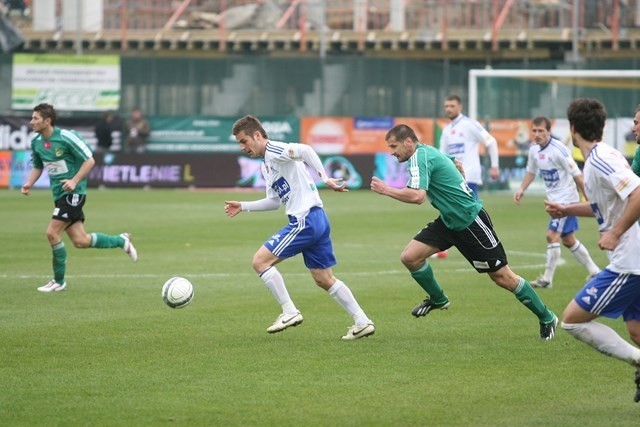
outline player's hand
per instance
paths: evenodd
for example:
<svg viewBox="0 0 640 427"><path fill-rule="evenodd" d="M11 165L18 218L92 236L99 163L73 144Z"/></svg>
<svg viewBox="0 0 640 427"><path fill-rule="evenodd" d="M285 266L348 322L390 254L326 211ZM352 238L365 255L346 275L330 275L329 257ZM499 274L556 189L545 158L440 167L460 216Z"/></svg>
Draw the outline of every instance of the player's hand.
<svg viewBox="0 0 640 427"><path fill-rule="evenodd" d="M598 244L599 248L603 250L607 250L612 251L616 248L620 240L620 236L617 235L610 230L602 232L599 239Z"/></svg>
<svg viewBox="0 0 640 427"><path fill-rule="evenodd" d="M379 194L384 195L387 187L386 183L385 183L377 177L373 176L371 180L371 182L370 186L371 190Z"/></svg>
<svg viewBox="0 0 640 427"><path fill-rule="evenodd" d="M337 192L345 192L349 191L346 187L347 185L345 181L341 178L329 178L325 183L327 186Z"/></svg>
<svg viewBox="0 0 640 427"><path fill-rule="evenodd" d="M242 211L241 204L240 202L236 201L225 201L225 205L224 209L227 216L232 217L236 216L238 214Z"/></svg>
<svg viewBox="0 0 640 427"><path fill-rule="evenodd" d="M76 182L73 180L64 179L62 180L61 181L62 185L62 189L65 191L70 192L76 189Z"/></svg>
<svg viewBox="0 0 640 427"><path fill-rule="evenodd" d="M462 176L466 179L463 164L459 160L455 159L454 158L454 163L456 167Z"/></svg>
<svg viewBox="0 0 640 427"><path fill-rule="evenodd" d="M521 190L519 190L515 193L514 194L513 198L515 202L515 203L519 205L521 201L522 197L524 194L525 193Z"/></svg>
<svg viewBox="0 0 640 427"><path fill-rule="evenodd" d="M563 205L559 203L552 202L545 200L544 202L546 206L545 210L548 214L554 218L561 218L567 215L564 212L564 205Z"/></svg>
<svg viewBox="0 0 640 427"><path fill-rule="evenodd" d="M21 188L21 193L26 196L30 195L31 185L28 184L24 184Z"/></svg>
<svg viewBox="0 0 640 427"><path fill-rule="evenodd" d="M499 168L495 167L491 167L489 171L489 174L492 180L498 180L500 175Z"/></svg>

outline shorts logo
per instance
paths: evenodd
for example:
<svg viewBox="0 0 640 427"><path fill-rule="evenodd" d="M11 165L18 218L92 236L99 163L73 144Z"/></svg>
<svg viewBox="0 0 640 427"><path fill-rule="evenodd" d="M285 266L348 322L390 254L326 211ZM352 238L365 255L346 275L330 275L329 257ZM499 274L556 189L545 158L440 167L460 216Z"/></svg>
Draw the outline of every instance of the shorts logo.
<svg viewBox="0 0 640 427"><path fill-rule="evenodd" d="M587 294L595 298L597 298L597 290L594 285L588 289L586 291Z"/></svg>
<svg viewBox="0 0 640 427"><path fill-rule="evenodd" d="M475 261L474 259L473 264L476 269L488 269L489 267L489 266L488 262L484 261Z"/></svg>
<svg viewBox="0 0 640 427"><path fill-rule="evenodd" d="M591 305L591 297L589 296L585 296L580 299L586 304L589 305Z"/></svg>
<svg viewBox="0 0 640 427"><path fill-rule="evenodd" d="M276 242L279 242L281 237L280 234L274 234L268 241L269 245L274 246Z"/></svg>
<svg viewBox="0 0 640 427"><path fill-rule="evenodd" d="M58 215L60 210L59 208L55 208L52 215L55 216L57 216Z"/></svg>

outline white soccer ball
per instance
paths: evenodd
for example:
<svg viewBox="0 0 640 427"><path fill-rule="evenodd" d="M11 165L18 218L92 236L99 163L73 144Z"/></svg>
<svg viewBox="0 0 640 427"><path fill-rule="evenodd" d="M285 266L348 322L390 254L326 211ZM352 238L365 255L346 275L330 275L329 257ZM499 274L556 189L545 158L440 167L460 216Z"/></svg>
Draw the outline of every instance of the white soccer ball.
<svg viewBox="0 0 640 427"><path fill-rule="evenodd" d="M182 308L189 304L193 297L194 293L194 288L190 281L182 277L174 277L165 282L162 289L162 297L164 302L171 308Z"/></svg>

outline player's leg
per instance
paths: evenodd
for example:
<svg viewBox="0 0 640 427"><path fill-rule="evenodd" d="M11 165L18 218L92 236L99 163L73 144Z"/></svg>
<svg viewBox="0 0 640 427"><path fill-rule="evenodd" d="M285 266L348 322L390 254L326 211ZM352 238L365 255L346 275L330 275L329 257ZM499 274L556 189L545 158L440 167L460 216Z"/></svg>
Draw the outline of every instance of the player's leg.
<svg viewBox="0 0 640 427"><path fill-rule="evenodd" d="M65 244L62 238L65 228L69 225L68 222L55 218L56 214L59 210L57 207L54 213L54 218L51 219L46 231L46 235L49 243L52 249L52 257L53 279L43 286L37 288L39 292L58 292L66 289L66 284L65 280L67 253Z"/></svg>
<svg viewBox="0 0 640 427"><path fill-rule="evenodd" d="M628 332L631 339L636 345L636 346L640 346L640 320L635 319L631 319L626 322ZM640 402L640 365L638 365L635 370L634 377L636 388L634 399L635 402ZM640 314L640 309L635 311Z"/></svg>
<svg viewBox="0 0 640 427"><path fill-rule="evenodd" d="M542 276L531 282L533 286L538 287L551 288L553 285L553 280L559 259L561 254L560 237L560 233L558 230L559 225L565 218L560 219L551 219L547 230L546 237L547 244L545 264L545 270Z"/></svg>
<svg viewBox="0 0 640 427"><path fill-rule="evenodd" d="M273 324L266 330L270 333L278 332L292 326L296 326L303 322L303 317L291 299L282 276L275 265L284 260L300 253L315 241L315 237L310 225L313 221L308 221L308 217L299 220L294 217L289 224L276 232L258 249L253 259L253 267L282 308L283 312Z"/></svg>
<svg viewBox="0 0 640 427"><path fill-rule="evenodd" d="M576 238L575 233L578 229L578 221L576 217L572 216L567 218L566 216L561 235L563 245L569 249L578 262L584 266L588 273L587 281L588 281L600 272L600 268L593 261L586 247Z"/></svg>
<svg viewBox="0 0 640 427"><path fill-rule="evenodd" d="M517 300L523 304L528 309L538 318L540 326L540 337L548 341L554 337L558 320L554 313L547 307L528 281L511 270L507 264L505 266L496 271L487 272L494 282L501 287L513 293Z"/></svg>
<svg viewBox="0 0 640 427"><path fill-rule="evenodd" d="M350 327L346 335L341 338L345 340L353 340L373 335L375 331L375 327L372 320L367 316L355 298L350 289L344 282L334 276L331 268L310 268L310 272L316 284L328 292L331 297L351 316L354 321L354 325Z"/></svg>
<svg viewBox="0 0 640 427"><path fill-rule="evenodd" d="M412 277L427 294L427 298L412 310L412 315L416 317L420 317L424 316L434 309L447 309L450 304L449 300L436 280L431 265L425 260L433 254L438 252L440 247L450 247L450 244L444 243L441 238L447 230L439 230L445 226L438 220L431 223L410 241L404 249L401 255L401 261L409 271Z"/></svg>
<svg viewBox="0 0 640 427"><path fill-rule="evenodd" d="M637 323L640 319L640 276L615 273L609 270L605 269L578 292L574 298L568 305L563 314L562 328L579 340L584 342L603 354L625 361L635 366L640 366L640 349L632 345L625 340L613 329L594 320L599 316L614 318L624 315L631 338L635 341L640 334Z"/></svg>
<svg viewBox="0 0 640 427"><path fill-rule="evenodd" d="M337 262L333 249L330 222L324 210L319 208L313 208L305 219L306 227L301 239L308 235L307 243L302 250L303 257L305 265L309 270L316 284L327 292L353 319L355 323L342 338L346 340L353 340L371 335L376 331L373 323L367 316L359 305L348 286L333 275L332 268Z"/></svg>
<svg viewBox="0 0 640 427"><path fill-rule="evenodd" d="M520 302L538 317L540 325L540 336L544 339L551 339L555 333L555 328L558 321L556 316L546 306L527 281L515 273L509 268L506 253L498 237L493 228L492 222L487 212L483 208L473 223L463 230L452 233L455 245L474 268L480 273L487 273L497 285L513 293Z"/></svg>

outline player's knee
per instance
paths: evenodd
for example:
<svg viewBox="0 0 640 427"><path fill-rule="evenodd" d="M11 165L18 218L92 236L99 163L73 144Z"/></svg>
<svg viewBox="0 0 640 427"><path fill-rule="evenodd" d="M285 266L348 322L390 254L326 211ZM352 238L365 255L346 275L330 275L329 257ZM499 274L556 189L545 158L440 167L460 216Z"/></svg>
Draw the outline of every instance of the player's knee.
<svg viewBox="0 0 640 427"><path fill-rule="evenodd" d="M90 235L86 235L86 236L75 238L72 241L73 244L75 248L83 249L86 248L90 247L91 241Z"/></svg>
<svg viewBox="0 0 640 427"><path fill-rule="evenodd" d="M400 260L404 266L408 269L412 271L417 269L421 264L424 260L418 260L408 252L407 251L403 251L400 257Z"/></svg>
<svg viewBox="0 0 640 427"><path fill-rule="evenodd" d="M637 345L640 346L640 328L637 324L632 327L630 323L627 323L627 328L629 335L630 339Z"/></svg>

